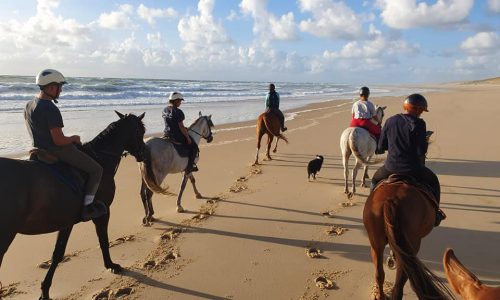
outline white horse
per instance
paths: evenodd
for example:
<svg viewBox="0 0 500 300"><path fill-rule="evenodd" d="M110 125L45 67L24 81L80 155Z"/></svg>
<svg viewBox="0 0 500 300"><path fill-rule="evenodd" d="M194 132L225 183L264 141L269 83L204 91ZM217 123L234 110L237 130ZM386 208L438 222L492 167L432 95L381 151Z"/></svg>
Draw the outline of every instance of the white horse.
<svg viewBox="0 0 500 300"><path fill-rule="evenodd" d="M181 157L175 149L171 142L162 138L154 137L146 140L146 157L144 161L140 163L142 178L141 195L146 215L142 223L146 225L153 219L154 210L151 200L153 193L158 193L168 195L176 195L169 191L169 186L162 186L162 183L168 174L184 172L180 189L177 199L177 212L185 211L181 205L181 200L188 178L190 179L197 198L203 198L197 189L195 183L195 179L192 173L184 173L188 162L188 157ZM199 118L187 128L192 141L198 145L202 137L209 143L213 140L211 128L214 126L211 120L211 116L203 116L200 111ZM194 161L197 162L198 158Z"/></svg>
<svg viewBox="0 0 500 300"><path fill-rule="evenodd" d="M340 140L340 147L342 155L344 171L345 190L344 191L348 196L348 198L352 198L356 191L355 182L358 170L362 164L364 167L364 171L362 179L361 187L367 187L365 180L367 178L368 166L379 163L381 161L369 161L374 154L377 146L376 141L366 129L359 127L349 127L343 131ZM348 183L348 162L351 154L353 154L356 160L356 163L352 171L352 193L349 192ZM381 124L384 114L385 106L383 107L376 106L376 115Z"/></svg>

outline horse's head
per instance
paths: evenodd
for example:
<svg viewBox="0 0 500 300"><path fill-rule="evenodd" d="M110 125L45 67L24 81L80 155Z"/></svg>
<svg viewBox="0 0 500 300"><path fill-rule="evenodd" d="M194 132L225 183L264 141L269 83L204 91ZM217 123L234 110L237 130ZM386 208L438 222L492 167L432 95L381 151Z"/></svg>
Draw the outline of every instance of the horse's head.
<svg viewBox="0 0 500 300"><path fill-rule="evenodd" d="M127 125L124 125L126 138L125 146L125 150L127 151L135 157L137 162L140 162L144 160L145 145L144 141L145 127L142 121L144 117L145 113L138 116L136 116L133 114L128 114L124 115L115 110L115 112L120 118L119 122Z"/></svg>
<svg viewBox="0 0 500 300"><path fill-rule="evenodd" d="M382 123L382 121L384 117L384 111L386 108L386 106L376 106L376 117L378 118L379 122L378 126L379 125L383 124Z"/></svg>
<svg viewBox="0 0 500 300"><path fill-rule="evenodd" d="M211 115L207 116L203 116L201 112L199 112L199 116L197 120L189 127L189 130L193 132L206 140L208 144L209 143L212 142L213 138L212 133L212 129L214 125L211 119Z"/></svg>

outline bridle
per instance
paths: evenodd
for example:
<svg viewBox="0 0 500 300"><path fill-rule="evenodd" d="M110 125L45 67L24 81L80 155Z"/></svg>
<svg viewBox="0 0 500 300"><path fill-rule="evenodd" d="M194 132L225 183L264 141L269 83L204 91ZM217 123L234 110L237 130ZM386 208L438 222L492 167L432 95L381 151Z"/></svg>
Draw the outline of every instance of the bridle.
<svg viewBox="0 0 500 300"><path fill-rule="evenodd" d="M191 128L188 129L188 131L190 131L207 140L207 141L212 139L212 133L211 129L210 122L207 117L208 116L203 116L203 117L207 122L209 132L208 136L204 136L195 130Z"/></svg>

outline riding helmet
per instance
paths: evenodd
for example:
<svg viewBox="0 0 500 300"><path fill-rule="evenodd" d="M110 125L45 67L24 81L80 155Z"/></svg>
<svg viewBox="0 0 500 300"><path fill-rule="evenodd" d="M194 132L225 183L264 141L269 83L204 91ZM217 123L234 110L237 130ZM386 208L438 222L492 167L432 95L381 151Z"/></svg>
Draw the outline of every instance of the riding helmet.
<svg viewBox="0 0 500 300"><path fill-rule="evenodd" d="M406 98L403 105L405 110L409 111L409 110L417 108L417 109L421 109L424 111L428 112L427 106L428 108L427 100L422 95L418 94L412 94L407 97Z"/></svg>
<svg viewBox="0 0 500 300"><path fill-rule="evenodd" d="M56 70L52 69L45 69L38 73L36 77L36 84L41 87L45 86L51 83L65 84L67 83L62 73Z"/></svg>
<svg viewBox="0 0 500 300"><path fill-rule="evenodd" d="M359 93L360 96L363 95L367 97L369 97L370 93L370 91L368 87L364 86L360 88Z"/></svg>

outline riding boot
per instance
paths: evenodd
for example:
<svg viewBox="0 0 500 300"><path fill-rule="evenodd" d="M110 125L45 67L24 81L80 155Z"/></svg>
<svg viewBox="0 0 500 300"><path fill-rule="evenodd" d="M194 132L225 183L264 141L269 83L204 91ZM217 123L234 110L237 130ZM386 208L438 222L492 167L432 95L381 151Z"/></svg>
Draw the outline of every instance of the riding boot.
<svg viewBox="0 0 500 300"><path fill-rule="evenodd" d="M193 172L197 172L198 170L198 168L194 161L197 155L197 151L192 148L189 155L188 162L187 166L185 171L187 174Z"/></svg>
<svg viewBox="0 0 500 300"><path fill-rule="evenodd" d="M99 201L94 201L88 205L84 205L81 215L81 218L83 222L89 221L89 220L93 219L98 218L108 213L108 210L105 204Z"/></svg>

